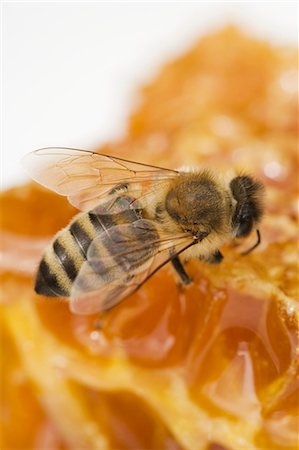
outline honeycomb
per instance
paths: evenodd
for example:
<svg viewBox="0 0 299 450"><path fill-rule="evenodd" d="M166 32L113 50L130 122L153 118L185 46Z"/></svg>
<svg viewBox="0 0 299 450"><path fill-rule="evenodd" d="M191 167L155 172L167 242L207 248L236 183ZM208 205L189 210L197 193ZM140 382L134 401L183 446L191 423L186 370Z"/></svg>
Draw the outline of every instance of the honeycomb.
<svg viewBox="0 0 299 450"><path fill-rule="evenodd" d="M258 449L289 450L298 448L298 249L297 202L298 196L297 111L297 54L294 48L273 46L229 27L204 37L188 52L162 68L156 79L141 91L139 105L130 118L126 136L99 149L103 153L172 168L187 165L208 166L220 172L246 171L260 179L266 186L266 213L261 227L262 245L247 257L240 256L240 246L232 245L222 248L224 259L220 266L211 266L199 261L189 261L187 268L195 283L185 288L178 287L171 267L165 266L138 291L105 315L80 316L71 314L66 301L37 296L33 290L33 281L37 265L44 248L54 234L69 222L76 211L66 200L34 184L19 186L1 194L1 295L2 399L1 403L2 448L6 450L19 449L57 450L73 449L142 450L250 450ZM251 245L252 235L244 245Z"/></svg>

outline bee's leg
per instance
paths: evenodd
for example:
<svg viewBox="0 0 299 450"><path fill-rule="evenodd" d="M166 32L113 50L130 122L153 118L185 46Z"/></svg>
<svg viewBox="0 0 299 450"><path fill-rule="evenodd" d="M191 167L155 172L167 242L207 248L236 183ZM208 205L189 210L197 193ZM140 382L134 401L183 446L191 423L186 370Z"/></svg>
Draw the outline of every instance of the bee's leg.
<svg viewBox="0 0 299 450"><path fill-rule="evenodd" d="M180 260L179 256L175 256L171 261L171 262L173 266L180 278L183 284L187 285L192 283L192 279L191 278L186 272L183 265Z"/></svg>
<svg viewBox="0 0 299 450"><path fill-rule="evenodd" d="M223 256L221 252L218 250L212 254L203 258L200 258L204 261L211 264L218 264L223 260Z"/></svg>

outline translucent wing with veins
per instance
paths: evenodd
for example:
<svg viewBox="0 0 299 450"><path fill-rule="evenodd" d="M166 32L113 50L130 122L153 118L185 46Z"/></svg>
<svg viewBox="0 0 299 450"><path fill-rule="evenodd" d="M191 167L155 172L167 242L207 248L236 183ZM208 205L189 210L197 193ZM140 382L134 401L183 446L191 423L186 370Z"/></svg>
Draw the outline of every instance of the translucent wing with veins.
<svg viewBox="0 0 299 450"><path fill-rule="evenodd" d="M156 223L149 220L140 219L132 223L118 225L108 229L95 238L88 249L87 260L82 266L73 284L71 295L71 310L76 313L83 314L89 314L107 310L113 307L139 288L144 283L159 269L177 255L196 243L193 237L186 232L176 236L167 233Z"/></svg>
<svg viewBox="0 0 299 450"><path fill-rule="evenodd" d="M37 150L23 157L23 164L35 181L61 195L67 196L71 204L81 210L86 211L91 209L116 186L129 185L131 190L136 190L140 196L144 192L150 190L152 185L156 190L161 182L162 183L178 175L177 171L139 163L117 158L87 150L67 148L58 148L52 147Z"/></svg>

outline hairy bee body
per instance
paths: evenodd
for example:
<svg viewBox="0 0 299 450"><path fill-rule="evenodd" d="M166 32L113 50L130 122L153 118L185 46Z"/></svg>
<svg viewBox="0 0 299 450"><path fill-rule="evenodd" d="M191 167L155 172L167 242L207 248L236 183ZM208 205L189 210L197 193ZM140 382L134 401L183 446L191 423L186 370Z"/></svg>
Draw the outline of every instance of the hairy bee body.
<svg viewBox="0 0 299 450"><path fill-rule="evenodd" d="M191 281L178 256L182 254L184 259L196 258L213 264L220 263L223 258L219 248L236 237L247 237L260 221L263 213L262 197L263 185L249 176L242 175L226 180L208 170L179 171L141 164L84 150L55 148L37 150L26 159L27 166L34 174L37 181L63 195L67 196L72 204L84 212L76 216L69 226L58 233L53 242L46 250L38 269L35 288L37 293L48 296L70 297L72 311L85 314L109 309L140 287L143 283L167 263L171 262L183 283L188 285ZM260 233L257 229L257 242L246 253L254 249L260 242Z"/></svg>

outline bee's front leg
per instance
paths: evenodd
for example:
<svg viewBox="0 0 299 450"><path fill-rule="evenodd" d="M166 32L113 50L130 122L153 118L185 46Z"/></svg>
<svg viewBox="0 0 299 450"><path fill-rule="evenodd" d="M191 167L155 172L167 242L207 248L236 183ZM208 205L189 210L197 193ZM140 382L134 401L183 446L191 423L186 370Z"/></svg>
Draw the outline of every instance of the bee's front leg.
<svg viewBox="0 0 299 450"><path fill-rule="evenodd" d="M183 264L182 264L180 259L178 255L171 260L171 262L173 266L180 278L180 279L184 285L187 285L192 283L192 279L187 273L184 268Z"/></svg>

